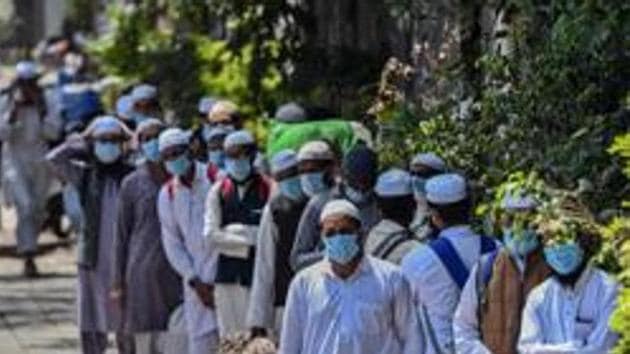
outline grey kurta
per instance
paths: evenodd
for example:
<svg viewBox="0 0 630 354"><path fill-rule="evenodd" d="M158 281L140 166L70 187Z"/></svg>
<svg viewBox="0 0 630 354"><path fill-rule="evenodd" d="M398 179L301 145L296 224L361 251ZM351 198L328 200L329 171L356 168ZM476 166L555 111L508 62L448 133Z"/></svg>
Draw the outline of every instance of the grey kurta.
<svg viewBox="0 0 630 354"><path fill-rule="evenodd" d="M172 268L169 263L162 245L159 219L157 213L157 198L162 184L150 175L148 166L143 165L124 179L119 195L113 260L113 285L121 285L124 291L123 331L131 333L151 331L162 331L167 329L169 316L176 306L183 301L182 280Z"/></svg>
<svg viewBox="0 0 630 354"><path fill-rule="evenodd" d="M78 273L78 317L80 332L106 332L119 329L120 323L120 308L108 298L112 281L112 274L111 270L117 198L119 190L119 179L114 175L101 174L102 193L100 197L100 221L98 226L97 255L95 264L90 267L79 266ZM91 168L84 160L88 153L86 143L80 139L72 139L55 149L47 157L52 168L64 181L74 184L81 190L80 185L85 173L89 173ZM81 240L79 240L79 262L81 259Z"/></svg>
<svg viewBox="0 0 630 354"><path fill-rule="evenodd" d="M12 106L8 106L0 122L0 138L3 142L2 148L3 164L2 168L4 192L9 201L15 205L18 217L17 230L17 236L18 252L23 253L35 252L37 248L37 242L40 226L43 220L44 210L51 179L45 163L45 156L47 148L46 131L46 124L37 107L33 106L15 108L15 120L10 121Z"/></svg>

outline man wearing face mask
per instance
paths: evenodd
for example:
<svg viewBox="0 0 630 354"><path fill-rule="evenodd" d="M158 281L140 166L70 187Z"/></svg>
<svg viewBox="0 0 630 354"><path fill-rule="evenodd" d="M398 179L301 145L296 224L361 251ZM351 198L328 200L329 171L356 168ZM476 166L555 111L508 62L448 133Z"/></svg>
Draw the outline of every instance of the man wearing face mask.
<svg viewBox="0 0 630 354"><path fill-rule="evenodd" d="M226 100L219 100L213 105L208 114L207 118L208 122L211 127L220 126L233 130L237 130L242 128L243 118L237 107L233 102Z"/></svg>
<svg viewBox="0 0 630 354"><path fill-rule="evenodd" d="M216 300L220 334L223 337L246 329L246 314L249 302L249 291L252 283L258 230L263 209L269 196L270 187L267 181L254 170L253 165L257 150L253 136L245 130L239 130L228 135L223 143L226 155L225 170L227 177L214 184L207 197L204 233L205 237L219 253L216 287Z"/></svg>
<svg viewBox="0 0 630 354"><path fill-rule="evenodd" d="M122 331L132 339L128 353L156 353L159 334L166 331L170 314L181 301L182 297L181 279L171 266L166 257L162 243L156 235L160 234L160 224L157 212L157 200L160 189L169 178L160 157L158 136L166 128L163 122L153 118L142 121L136 130L136 135L144 161L137 169L123 180L118 199L115 237L113 246L111 298L123 307L123 321Z"/></svg>
<svg viewBox="0 0 630 354"><path fill-rule="evenodd" d="M225 176L225 152L223 148L223 144L226 136L233 131L222 126L218 126L210 129L207 133L204 133L204 137L207 143L208 172L209 176L214 183Z"/></svg>
<svg viewBox="0 0 630 354"><path fill-rule="evenodd" d="M372 228L365 242L365 252L375 257L399 265L405 255L421 243L409 229L409 225L414 217L416 205L411 184L411 177L408 172L398 169L392 169L380 175L375 188L378 206L382 217L381 221Z"/></svg>
<svg viewBox="0 0 630 354"><path fill-rule="evenodd" d="M130 94L133 105L133 115L132 119L134 126L134 128L143 121L151 117L161 117L161 111L158 100L157 93L157 89L155 86L146 84L141 84L134 87Z"/></svg>
<svg viewBox="0 0 630 354"><path fill-rule="evenodd" d="M373 191L378 171L378 164L376 152L365 146L360 145L353 148L344 158L342 166L342 181L327 193L322 193L312 198L307 205L300 220L296 238L291 254L291 263L295 272L322 259L323 255L320 235L321 231L321 226L318 220L324 205L330 200L344 198L356 205L359 210L362 222L363 231L367 233L376 224L381 221Z"/></svg>
<svg viewBox="0 0 630 354"><path fill-rule="evenodd" d="M84 216L84 225L77 242L78 258L78 300L79 328L81 332L81 345L83 353L104 353L107 345L107 332L118 330L120 325L120 308L111 302L108 291L112 282L112 274L111 270L116 214L116 203L120 189L121 180L134 169L126 162L124 146L131 135L123 124L114 117L106 116L95 119L81 136L67 141L49 153L47 157L51 170L63 181L77 186ZM126 342L118 335L119 350L124 352Z"/></svg>
<svg viewBox="0 0 630 354"><path fill-rule="evenodd" d="M402 262L402 271L411 283L419 315L423 322L423 332L426 338L431 338L432 347L438 353L455 353L452 321L462 290L472 268L482 255L494 251L498 246L493 239L475 234L470 226L472 204L466 180L458 174L442 174L429 179L426 185L426 197L429 207L432 211L432 223L440 229L438 238L425 245L421 245L405 257Z"/></svg>
<svg viewBox="0 0 630 354"><path fill-rule="evenodd" d="M210 354L217 353L219 344L218 327L215 310L214 286L217 271L218 251L204 239L204 208L206 197L212 185L207 175L207 165L194 161L190 155L189 148L190 134L178 128L170 128L161 133L159 137L159 145L160 157L172 179L161 189L158 199L158 213L161 226L162 241L166 255L171 265L183 280L184 296L183 308L188 337L188 353L193 354L205 353Z"/></svg>
<svg viewBox="0 0 630 354"><path fill-rule="evenodd" d="M528 354L559 353L609 353L618 341L618 335L610 327L610 316L616 307L620 287L614 278L589 263L597 251L601 242L598 228L593 224L592 219L586 212L572 215L575 210L571 210L567 215L554 216L548 227L540 225L539 229L543 237L545 259L554 274L530 293L523 311L520 337L518 343L518 352ZM563 225L564 231L557 227L558 223Z"/></svg>
<svg viewBox="0 0 630 354"><path fill-rule="evenodd" d="M115 108L116 112L116 116L127 126L127 128L131 129L135 128L134 116L133 103L133 98L129 95L123 95L117 98Z"/></svg>
<svg viewBox="0 0 630 354"><path fill-rule="evenodd" d="M312 141L303 145L300 149L297 156L300 175L300 180L303 191L307 198L311 198L318 194L328 192L334 185L334 179L335 157L333 152L329 145L323 141Z"/></svg>
<svg viewBox="0 0 630 354"><path fill-rule="evenodd" d="M321 213L321 236L325 245L325 258L299 273L290 285L284 317L279 354L364 354L368 353L381 354L424 353L424 343L414 310L411 289L398 268L391 264L363 254L363 236L360 212L355 205L344 199L336 199L327 203Z"/></svg>
<svg viewBox="0 0 630 354"><path fill-rule="evenodd" d="M485 354L494 353L516 354L522 311L528 293L536 286L545 280L549 274L549 269L545 263L540 242L533 223L538 202L532 196L524 195L519 191L506 194L502 203L503 214L502 219L504 248L483 256L473 269L462 292L461 299L455 314L453 323L456 349L457 353Z"/></svg>
<svg viewBox="0 0 630 354"><path fill-rule="evenodd" d="M40 229L42 225L51 177L44 160L49 142L57 138L51 124L55 112L48 103L44 92L38 85L39 76L35 64L29 61L22 61L16 65L17 78L7 93L4 107L0 108L0 139L2 143L2 184L6 198L16 207L17 217L16 237L18 254L24 259L24 276L34 277L38 274L34 259L38 249L37 243Z"/></svg>
<svg viewBox="0 0 630 354"><path fill-rule="evenodd" d="M264 209L257 241L257 254L253 280L251 301L248 312L247 323L251 330L253 336L266 335L266 329L274 329L278 335L281 328L282 312L284 307L289 284L293 276L289 263L290 254L301 213L306 205L307 199L302 191L296 154L293 150L282 150L272 157L271 164L271 171L274 179L277 183L278 189Z"/></svg>
<svg viewBox="0 0 630 354"><path fill-rule="evenodd" d="M431 238L435 236L437 231L434 226L430 223L430 214L426 199L426 193L425 189L426 181L432 177L446 172L446 164L440 157L433 153L419 153L413 157L410 163L410 172L412 176L412 182L413 190L417 206L416 213L411 228L421 240L425 240L430 241Z"/></svg>

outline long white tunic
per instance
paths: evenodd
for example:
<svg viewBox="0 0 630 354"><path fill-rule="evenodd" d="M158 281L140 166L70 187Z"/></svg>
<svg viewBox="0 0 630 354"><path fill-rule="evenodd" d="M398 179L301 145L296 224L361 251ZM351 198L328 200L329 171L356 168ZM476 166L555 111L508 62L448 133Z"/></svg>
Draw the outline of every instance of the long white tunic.
<svg viewBox="0 0 630 354"><path fill-rule="evenodd" d="M589 266L580 277L574 287L565 286L552 276L533 290L528 297L524 310L518 347L519 353L530 354L567 354L571 353L590 354L608 353L615 344L618 336L609 328L609 319L616 306L619 289L619 284L603 271Z"/></svg>
<svg viewBox="0 0 630 354"><path fill-rule="evenodd" d="M397 266L367 255L352 276L344 280L335 275L328 261L323 260L307 268L298 274L290 286L284 317L280 349L280 354L371 354L424 353L423 342L412 300L410 288Z"/></svg>
<svg viewBox="0 0 630 354"><path fill-rule="evenodd" d="M275 273L276 243L278 239L278 228L274 221L269 204L267 204L263 211L257 242L257 256L255 260L255 265L251 296L247 317L247 325L251 327L274 328L276 320L274 304L275 292L274 280Z"/></svg>
<svg viewBox="0 0 630 354"><path fill-rule="evenodd" d="M183 279L184 295L184 313L189 334L194 337L199 337L217 330L217 324L215 311L205 307L188 283L192 279L196 277L206 283L213 283L216 275L218 253L211 244L204 239L203 232L204 208L206 196L211 186L206 174L206 165L197 162L195 176L190 186L185 185L177 177L170 188L168 184L161 189L158 201L158 210L162 231L162 239L167 257L172 266L180 275Z"/></svg>
<svg viewBox="0 0 630 354"><path fill-rule="evenodd" d="M442 353L455 353L454 342L452 327L453 316L460 299L460 290L435 252L427 245L422 244L404 258L401 265L403 273L410 282L418 311L422 318L426 319L429 325L422 327L425 338L434 338ZM466 267L470 270L478 260L480 255L480 236L476 235L468 226L456 226L443 230L438 237L446 237L450 241Z"/></svg>

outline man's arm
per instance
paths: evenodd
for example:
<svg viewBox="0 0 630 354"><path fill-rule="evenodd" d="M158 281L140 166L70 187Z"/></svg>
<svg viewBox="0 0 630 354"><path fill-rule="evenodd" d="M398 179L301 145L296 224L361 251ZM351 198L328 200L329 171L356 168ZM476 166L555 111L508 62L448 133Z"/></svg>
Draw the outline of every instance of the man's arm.
<svg viewBox="0 0 630 354"><path fill-rule="evenodd" d="M113 245L112 270L112 283L111 288L115 291L121 291L124 287L126 267L128 256L128 246L134 221L133 202L133 198L129 184L129 179L124 179L118 198L116 208L117 212L116 215L114 239Z"/></svg>
<svg viewBox="0 0 630 354"><path fill-rule="evenodd" d="M170 199L165 187L163 187L158 198L158 213L161 225L162 240L165 252L170 264L180 275L186 282L195 279L197 275L194 268L194 263L192 258L185 245L184 238L176 222L174 214L175 210L173 207L174 201Z"/></svg>
<svg viewBox="0 0 630 354"><path fill-rule="evenodd" d="M398 337L402 341L404 354L426 353L426 344L419 323L410 286L401 274L399 278L395 280L397 284L394 284L394 323Z"/></svg>
<svg viewBox="0 0 630 354"><path fill-rule="evenodd" d="M323 255L322 251L318 250L318 245L321 238L319 220L322 206L324 202L321 195L312 199L308 204L302 214L297 231L290 257L290 263L294 271L296 272L322 259Z"/></svg>
<svg viewBox="0 0 630 354"><path fill-rule="evenodd" d="M49 167L53 174L63 182L70 183L78 186L83 175L84 169L79 162L85 160L88 154L87 144L81 137L72 137L62 144L48 153L46 157Z"/></svg>

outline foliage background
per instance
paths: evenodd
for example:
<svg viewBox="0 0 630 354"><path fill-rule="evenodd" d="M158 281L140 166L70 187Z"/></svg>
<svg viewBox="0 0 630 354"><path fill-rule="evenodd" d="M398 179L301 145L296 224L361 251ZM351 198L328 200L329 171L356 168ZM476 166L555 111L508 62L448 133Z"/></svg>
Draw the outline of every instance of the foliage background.
<svg viewBox="0 0 630 354"><path fill-rule="evenodd" d="M340 0L335 2L291 0L248 1L142 0L136 6L110 7L111 31L91 44L90 50L97 58L104 73L133 81L159 82L162 103L185 125L196 124L196 101L203 94L230 98L240 105L262 138L270 115L278 104L293 99L312 106L324 106L348 119L363 120L376 134L383 164L405 166L413 152L434 151L444 157L453 168L471 177L481 205L491 204L494 193L508 177L533 171L551 187L567 190L583 199L601 223L609 225L604 232L607 241L598 262L618 274L627 287L630 268L630 220L622 202L629 200L630 122L630 2L618 0L531 0L475 1L453 0L390 0L370 2ZM630 291L626 289L613 325L625 335L617 352L630 353Z"/></svg>

